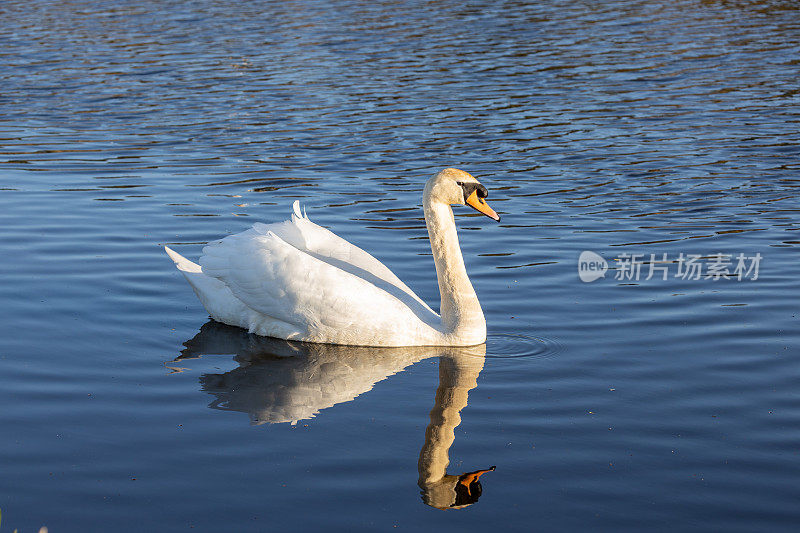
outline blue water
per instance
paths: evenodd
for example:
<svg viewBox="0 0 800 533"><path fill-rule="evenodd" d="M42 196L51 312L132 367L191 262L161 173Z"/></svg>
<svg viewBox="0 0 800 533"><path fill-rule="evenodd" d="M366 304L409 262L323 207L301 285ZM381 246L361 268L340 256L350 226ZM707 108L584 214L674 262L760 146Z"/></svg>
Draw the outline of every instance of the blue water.
<svg viewBox="0 0 800 533"><path fill-rule="evenodd" d="M0 428L0 531L183 531L568 530L795 531L799 523L800 429L800 268L800 164L800 11L796 2L741 0L463 3L253 2L9 2L0 4ZM489 202L503 217L499 225L464 208L455 210L466 264L486 314L490 336L484 351L337 349L270 342L212 322L161 248L165 244L194 259L207 241L288 216L292 201L300 199L312 219L374 254L435 308L439 294L419 202L425 179L448 165L470 171L490 190ZM450 476L497 466L470 489L470 506L441 512L443 504L417 483L428 447L448 456ZM677 278L678 256L695 254L705 268L720 255L760 257L758 276ZM585 283L578 277L578 256L592 250L610 265L604 278ZM626 254L643 254L642 276L616 280ZM647 279L651 253L668 274ZM455 432L452 446L429 437L444 428ZM439 414L460 412L459 425L440 421Z"/></svg>

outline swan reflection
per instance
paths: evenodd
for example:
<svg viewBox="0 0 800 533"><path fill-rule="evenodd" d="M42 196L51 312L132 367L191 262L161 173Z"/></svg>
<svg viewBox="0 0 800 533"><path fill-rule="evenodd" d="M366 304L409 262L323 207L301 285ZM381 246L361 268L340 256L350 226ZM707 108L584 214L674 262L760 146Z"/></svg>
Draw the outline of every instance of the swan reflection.
<svg viewBox="0 0 800 533"><path fill-rule="evenodd" d="M240 367L221 374L205 374L200 377L202 390L215 396L210 408L248 413L253 425L268 423L295 423L313 417L322 410L342 402L347 402L372 389L376 383L424 359L439 356L439 384L418 462L419 482L424 503L440 509L460 508L476 502L482 491L479 477L495 467L456 475L448 474L449 450L454 441L454 430L461 423L460 412L467 404L469 391L477 386L477 380L485 361L485 345L469 347L409 347L397 348L359 347L317 344L303 344L248 334L245 330L210 321L200 329L196 336L184 343L185 349L175 361L210 355L233 354Z"/></svg>

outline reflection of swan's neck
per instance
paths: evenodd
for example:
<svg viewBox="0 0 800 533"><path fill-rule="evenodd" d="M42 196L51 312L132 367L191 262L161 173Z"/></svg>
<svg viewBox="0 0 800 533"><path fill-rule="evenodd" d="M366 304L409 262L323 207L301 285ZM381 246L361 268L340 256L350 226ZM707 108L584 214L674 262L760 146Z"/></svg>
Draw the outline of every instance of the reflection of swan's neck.
<svg viewBox="0 0 800 533"><path fill-rule="evenodd" d="M423 200L427 227L436 269L441 298L440 313L445 334L451 334L468 344L476 344L485 341L486 328L485 319L475 292L467 274L460 247L453 214L451 207L444 203L433 200L427 190Z"/></svg>
<svg viewBox="0 0 800 533"><path fill-rule="evenodd" d="M454 431L461 421L460 412L467 404L469 391L477 386L477 379L483 367L484 358L468 356L455 358L442 356L439 363L439 386L436 393L435 404L430 414L430 423L426 430L424 444L421 450L418 465L419 485L424 488L441 480L445 477L449 459L449 450L454 441Z"/></svg>

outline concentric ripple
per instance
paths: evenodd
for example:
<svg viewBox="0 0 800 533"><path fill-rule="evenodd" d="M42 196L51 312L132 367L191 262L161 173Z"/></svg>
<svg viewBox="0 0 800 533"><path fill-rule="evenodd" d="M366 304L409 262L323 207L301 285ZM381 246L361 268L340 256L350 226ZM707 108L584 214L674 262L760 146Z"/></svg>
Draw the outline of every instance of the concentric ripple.
<svg viewBox="0 0 800 533"><path fill-rule="evenodd" d="M560 343L552 339L540 337L518 334L497 333L488 335L487 340L487 358L499 358L503 359L514 358L541 357L549 358L555 356L562 348Z"/></svg>

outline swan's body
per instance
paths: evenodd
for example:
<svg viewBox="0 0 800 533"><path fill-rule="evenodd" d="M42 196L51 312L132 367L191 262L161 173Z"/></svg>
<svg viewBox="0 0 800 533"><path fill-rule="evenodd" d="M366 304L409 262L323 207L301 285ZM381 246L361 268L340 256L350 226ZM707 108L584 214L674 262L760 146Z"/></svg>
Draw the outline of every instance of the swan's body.
<svg viewBox="0 0 800 533"><path fill-rule="evenodd" d="M249 230L212 243L205 247L199 266L166 247L167 252L187 279L211 317L220 322L245 328L259 335L307 342L372 346L467 346L486 342L486 324L477 296L467 276L459 245L451 204L468 204L498 220L497 216L485 203L486 190L470 175L457 169L445 169L427 182L423 196L425 215L441 293L441 316L434 311L377 259L302 215L296 201L290 221L272 224L256 224Z"/></svg>

